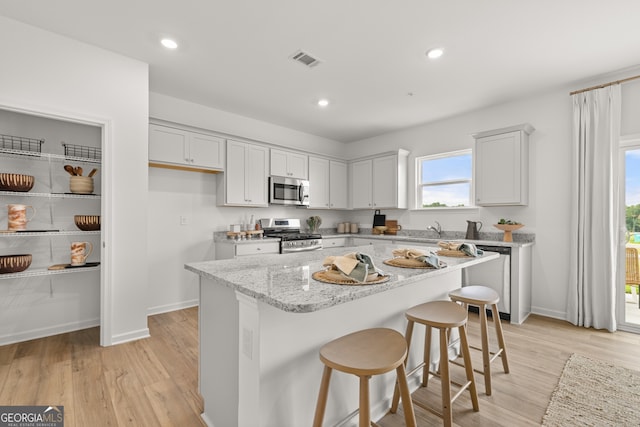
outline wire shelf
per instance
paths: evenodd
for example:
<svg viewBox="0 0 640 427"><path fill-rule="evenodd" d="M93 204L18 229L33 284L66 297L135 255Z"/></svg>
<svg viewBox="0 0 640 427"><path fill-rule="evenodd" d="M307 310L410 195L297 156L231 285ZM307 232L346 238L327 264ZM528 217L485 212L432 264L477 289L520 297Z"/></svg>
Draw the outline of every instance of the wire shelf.
<svg viewBox="0 0 640 427"><path fill-rule="evenodd" d="M64 146L65 156L68 157L86 158L89 159L101 160L101 149L99 148L79 145L64 143L63 141L62 145Z"/></svg>
<svg viewBox="0 0 640 427"><path fill-rule="evenodd" d="M41 147L44 142L44 139L38 139L2 134L0 134L0 148L9 150L13 150L25 152L21 154L32 155L39 155L41 152ZM37 154L30 154L35 153Z"/></svg>

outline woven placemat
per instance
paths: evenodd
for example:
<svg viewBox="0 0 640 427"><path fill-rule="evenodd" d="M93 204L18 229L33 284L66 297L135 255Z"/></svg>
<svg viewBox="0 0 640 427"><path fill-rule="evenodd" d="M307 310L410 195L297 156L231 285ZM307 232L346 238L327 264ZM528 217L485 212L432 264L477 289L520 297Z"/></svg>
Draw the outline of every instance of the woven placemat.
<svg viewBox="0 0 640 427"><path fill-rule="evenodd" d="M386 282L390 279L389 275L380 276L376 279L365 283L360 283L353 280L345 279L338 271L334 270L323 270L312 273L312 278L315 280L326 283L342 285L367 285L380 284Z"/></svg>
<svg viewBox="0 0 640 427"><path fill-rule="evenodd" d="M408 258L404 258L399 257L385 260L384 259L383 263L391 266L403 268L408 268L431 269L435 269L435 267L428 265L421 261L416 259ZM440 260L440 268L446 267L446 264Z"/></svg>
<svg viewBox="0 0 640 427"><path fill-rule="evenodd" d="M471 257L466 253L461 251L455 250L444 249L441 249L435 253L440 256L451 257Z"/></svg>

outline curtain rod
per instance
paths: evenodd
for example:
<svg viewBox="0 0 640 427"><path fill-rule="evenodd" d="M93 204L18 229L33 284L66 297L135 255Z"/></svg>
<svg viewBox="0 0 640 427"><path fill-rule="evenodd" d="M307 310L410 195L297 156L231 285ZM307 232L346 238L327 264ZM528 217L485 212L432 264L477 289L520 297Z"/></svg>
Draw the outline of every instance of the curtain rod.
<svg viewBox="0 0 640 427"><path fill-rule="evenodd" d="M632 80L639 79L640 75L636 75L631 77L606 83L599 85L586 88L570 92L570 95L573 95L589 91L606 87L627 82Z"/></svg>

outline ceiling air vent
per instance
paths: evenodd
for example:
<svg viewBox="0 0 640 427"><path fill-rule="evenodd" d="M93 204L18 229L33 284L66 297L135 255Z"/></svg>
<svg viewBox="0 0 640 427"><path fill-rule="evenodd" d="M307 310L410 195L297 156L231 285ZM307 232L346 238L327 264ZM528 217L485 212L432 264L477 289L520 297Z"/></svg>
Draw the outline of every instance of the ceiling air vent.
<svg viewBox="0 0 640 427"><path fill-rule="evenodd" d="M301 51L296 51L290 58L308 67L313 67L317 65L322 62L320 60L305 52Z"/></svg>

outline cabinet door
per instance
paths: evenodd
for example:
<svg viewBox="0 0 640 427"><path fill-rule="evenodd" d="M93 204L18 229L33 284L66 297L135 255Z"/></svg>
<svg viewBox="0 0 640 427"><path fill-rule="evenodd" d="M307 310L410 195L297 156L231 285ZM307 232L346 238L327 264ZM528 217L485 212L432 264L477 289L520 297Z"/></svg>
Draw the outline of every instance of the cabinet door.
<svg viewBox="0 0 640 427"><path fill-rule="evenodd" d="M283 151L279 150L271 149L270 152L270 175L288 177L287 162L287 153Z"/></svg>
<svg viewBox="0 0 640 427"><path fill-rule="evenodd" d="M526 195L522 191L521 161L527 159L523 155L522 132L517 131L479 138L476 141L476 153L475 183L476 205L519 205L526 204Z"/></svg>
<svg viewBox="0 0 640 427"><path fill-rule="evenodd" d="M247 201L246 205L257 206L266 206L268 203L268 149L264 147L247 144L245 192Z"/></svg>
<svg viewBox="0 0 640 427"><path fill-rule="evenodd" d="M226 161L225 174L224 172L226 204L243 205L247 203L247 198L245 194L246 166L246 148L247 144L231 140L227 140Z"/></svg>
<svg viewBox="0 0 640 427"><path fill-rule="evenodd" d="M350 182L352 206L355 209L372 208L372 161L370 160L355 161L351 165L351 177Z"/></svg>
<svg viewBox="0 0 640 427"><path fill-rule="evenodd" d="M331 208L338 209L346 209L348 206L348 180L347 167L346 163L331 160L329 163L329 203Z"/></svg>
<svg viewBox="0 0 640 427"><path fill-rule="evenodd" d="M309 176L310 208L330 208L330 190L329 186L330 178L330 162L326 159L314 157L309 157Z"/></svg>
<svg viewBox="0 0 640 427"><path fill-rule="evenodd" d="M223 169L224 147L224 141L223 139L208 135L195 133L191 133L189 140L189 160L191 165L207 168L216 169Z"/></svg>
<svg viewBox="0 0 640 427"><path fill-rule="evenodd" d="M149 160L154 161L181 164L188 164L188 132L163 126L153 125L149 125Z"/></svg>
<svg viewBox="0 0 640 427"><path fill-rule="evenodd" d="M398 188L397 175L397 156L393 155L373 159L373 207L378 208L392 208L397 207L397 194Z"/></svg>
<svg viewBox="0 0 640 427"><path fill-rule="evenodd" d="M289 153L287 159L287 170L290 177L302 179L308 179L308 156L302 154L294 153Z"/></svg>

